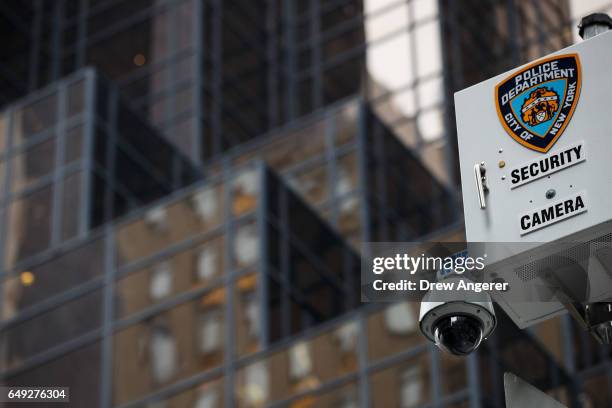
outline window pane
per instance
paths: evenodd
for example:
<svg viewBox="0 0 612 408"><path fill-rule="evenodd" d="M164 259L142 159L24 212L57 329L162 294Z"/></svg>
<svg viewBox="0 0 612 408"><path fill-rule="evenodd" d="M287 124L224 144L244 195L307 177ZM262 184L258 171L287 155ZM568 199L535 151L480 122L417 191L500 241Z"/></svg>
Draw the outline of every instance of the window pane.
<svg viewBox="0 0 612 408"><path fill-rule="evenodd" d="M232 248L234 260L237 268L243 268L254 264L259 258L259 238L257 232L257 227L255 223L248 223L237 228L234 236Z"/></svg>
<svg viewBox="0 0 612 408"><path fill-rule="evenodd" d="M359 122L357 118L358 113L357 104L353 103L342 106L334 118L329 118L326 120L331 120L335 119L335 140L337 145L340 146L351 142L355 142L357 133L357 125Z"/></svg>
<svg viewBox="0 0 612 408"><path fill-rule="evenodd" d="M235 307L236 315L235 319L236 323L235 343L239 354L246 354L253 353L260 350L260 340L262 333L262 319L261 300L258 289L260 285L258 281L259 277L257 273L252 273L238 279L235 286L236 293L235 298L237 306Z"/></svg>
<svg viewBox="0 0 612 408"><path fill-rule="evenodd" d="M87 62L99 68L114 80L119 80L127 75L136 71L153 58L154 50L152 46L152 21L148 19L122 30L111 36L97 42L88 49ZM105 13L101 13L96 16L96 23L102 23L104 14ZM106 20L103 25L107 26L109 20ZM107 57L110 55L114 56L111 58ZM91 30L95 27L90 26ZM157 41L158 44L163 42Z"/></svg>
<svg viewBox="0 0 612 408"><path fill-rule="evenodd" d="M149 393L167 385L208 369L219 366L222 362L224 353L225 289L216 289L197 299L162 312L114 334L114 380L115 404L121 404Z"/></svg>
<svg viewBox="0 0 612 408"><path fill-rule="evenodd" d="M259 189L259 176L260 172L256 169L242 170L235 176L232 183L233 209L233 214L237 216L253 211L256 207L257 203L257 197Z"/></svg>
<svg viewBox="0 0 612 408"><path fill-rule="evenodd" d="M58 346L67 341L72 340L99 327L101 323L101 310L102 292L99 290L80 297L70 302L57 307L35 317L10 327L4 331L1 337L7 348L8 361L5 365L8 369L19 367L24 360L53 347Z"/></svg>
<svg viewBox="0 0 612 408"><path fill-rule="evenodd" d="M153 301L157 301L166 297L172 292L172 268L170 262L163 261L154 265L150 274L149 291L150 296Z"/></svg>
<svg viewBox="0 0 612 408"><path fill-rule="evenodd" d="M16 120L15 124L13 145L16 146L32 135L50 129L52 125L56 123L57 109L57 96L56 93L33 102L23 108L16 113Z"/></svg>
<svg viewBox="0 0 612 408"><path fill-rule="evenodd" d="M85 80L79 80L76 82L69 85L68 92L68 118L79 113L83 111L85 95L84 96L85 89Z"/></svg>
<svg viewBox="0 0 612 408"><path fill-rule="evenodd" d="M65 139L65 144L64 163L67 164L71 163L81 158L83 146L83 132L84 128L83 125L78 125L73 127L67 131Z"/></svg>
<svg viewBox="0 0 612 408"><path fill-rule="evenodd" d="M343 375L357 372L356 327L351 322L333 327L326 333L310 339L294 343L284 350L275 353L240 370L237 375L237 397L238 405L245 407L259 406L265 403L287 398L297 393L313 389L326 382Z"/></svg>
<svg viewBox="0 0 612 408"><path fill-rule="evenodd" d="M116 284L116 292L118 299L116 311L117 317L125 317L165 300L169 297L203 286L209 285L223 274L223 243L222 238L214 238L186 250L171 255L167 258L136 271L130 272L125 276L119 279Z"/></svg>
<svg viewBox="0 0 612 408"><path fill-rule="evenodd" d="M353 191L357 188L359 172L358 173L357 154L355 153L349 153L338 159L337 178L335 186L335 193L337 197L342 197Z"/></svg>
<svg viewBox="0 0 612 408"><path fill-rule="evenodd" d="M51 231L52 187L46 187L24 197L12 202L8 210L7 231L5 247L5 266L8 268L23 259L45 250L49 247Z"/></svg>
<svg viewBox="0 0 612 408"><path fill-rule="evenodd" d="M120 264L128 263L142 258L157 252L169 246L203 233L219 225L222 221L223 207L221 186L216 185L202 190L187 198L163 207L164 218L173 222L165 222L163 228L159 228L145 217L123 224L117 230L118 260ZM139 245L134 245L133 242L139 242Z"/></svg>
<svg viewBox="0 0 612 408"><path fill-rule="evenodd" d="M328 199L329 189L329 185L325 163L320 163L320 164L295 174L287 182L310 203L314 205L320 204Z"/></svg>
<svg viewBox="0 0 612 408"><path fill-rule="evenodd" d="M195 248L192 255L195 259L195 272L194 281L198 284L207 284L212 280L220 276L224 273L223 266L224 253L223 250L223 238L217 238L208 241L205 243Z"/></svg>
<svg viewBox="0 0 612 408"><path fill-rule="evenodd" d="M43 177L51 174L55 166L55 136L43 142L39 143L23 152L16 155L12 158L12 171L11 175L12 191L17 192L33 184L38 181Z"/></svg>
<svg viewBox="0 0 612 408"><path fill-rule="evenodd" d="M360 406L359 401L358 388L355 383L349 383L349 384L329 391L312 393L302 397L292 403L282 406L285 407L298 407L337 408L357 408Z"/></svg>
<svg viewBox="0 0 612 408"><path fill-rule="evenodd" d="M64 179L62 205L62 240L67 240L76 236L79 228L79 220L81 208L80 202L81 186L81 172L79 172L68 176Z"/></svg>
<svg viewBox="0 0 612 408"><path fill-rule="evenodd" d="M367 321L368 335L368 352L371 360L376 360L393 355L410 348L426 343L425 339L421 334L418 328L418 303L406 302L401 302L388 306L385 310L374 313L368 317Z"/></svg>
<svg viewBox="0 0 612 408"><path fill-rule="evenodd" d="M416 44L417 48L416 57L418 77L421 77L441 72L442 66L442 59L439 22L434 20L418 26L415 31Z"/></svg>
<svg viewBox="0 0 612 408"><path fill-rule="evenodd" d="M60 255L47 262L31 267L27 270L10 276L3 284L4 296L4 303L3 318L7 319L15 316L19 311L66 291L76 286L89 281L101 275L104 269L104 247L102 239L95 239L66 253Z"/></svg>
<svg viewBox="0 0 612 408"><path fill-rule="evenodd" d="M224 408L225 406L223 399L224 395L224 383L222 378L207 381L162 400L150 403L147 407L172 408L186 407L199 408Z"/></svg>
<svg viewBox="0 0 612 408"><path fill-rule="evenodd" d="M370 384L372 395L371 401L374 408L383 407L391 407L414 408L421 406L429 401L431 392L430 389L430 366L429 353L424 353L418 356L391 367L375 373L370 378Z"/></svg>
<svg viewBox="0 0 612 408"><path fill-rule="evenodd" d="M84 347L30 370L4 380L4 385L8 386L51 387L59 385L70 388L70 406L81 407L97 407L100 399L101 346L99 342ZM47 404L39 404L43 407Z"/></svg>
<svg viewBox="0 0 612 408"><path fill-rule="evenodd" d="M445 353L440 353L441 359L441 371L442 376L441 380L442 386L442 392L446 395L459 391L468 387L467 379L468 375L465 358L461 358Z"/></svg>

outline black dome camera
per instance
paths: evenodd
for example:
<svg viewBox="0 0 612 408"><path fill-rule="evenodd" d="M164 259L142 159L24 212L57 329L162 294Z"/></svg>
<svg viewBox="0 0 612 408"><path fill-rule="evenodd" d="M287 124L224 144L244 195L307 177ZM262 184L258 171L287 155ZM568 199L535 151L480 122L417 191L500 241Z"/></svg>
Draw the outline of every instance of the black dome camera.
<svg viewBox="0 0 612 408"><path fill-rule="evenodd" d="M477 349L483 338L483 322L476 318L469 316L454 316L448 315L437 320L434 324L434 337L436 345L443 350L454 355L467 355Z"/></svg>
<svg viewBox="0 0 612 408"><path fill-rule="evenodd" d="M448 300L434 291L430 291L424 297L421 303L420 318L420 329L426 337L444 351L457 356L465 356L475 351L486 338L492 333L496 325L496 320L493 306L489 295L483 292L475 296L471 293L469 298L462 299L457 297L456 293Z"/></svg>

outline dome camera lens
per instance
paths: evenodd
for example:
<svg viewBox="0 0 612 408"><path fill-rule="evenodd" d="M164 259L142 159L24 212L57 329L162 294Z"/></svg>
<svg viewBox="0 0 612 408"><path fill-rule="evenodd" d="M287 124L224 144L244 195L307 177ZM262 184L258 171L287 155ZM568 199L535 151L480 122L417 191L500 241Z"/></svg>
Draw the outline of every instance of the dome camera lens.
<svg viewBox="0 0 612 408"><path fill-rule="evenodd" d="M475 318L467 316L447 316L437 321L434 326L435 327L434 334L436 345L442 349L452 354L461 356L469 354L475 350L480 345L483 335L483 329L481 321Z"/></svg>

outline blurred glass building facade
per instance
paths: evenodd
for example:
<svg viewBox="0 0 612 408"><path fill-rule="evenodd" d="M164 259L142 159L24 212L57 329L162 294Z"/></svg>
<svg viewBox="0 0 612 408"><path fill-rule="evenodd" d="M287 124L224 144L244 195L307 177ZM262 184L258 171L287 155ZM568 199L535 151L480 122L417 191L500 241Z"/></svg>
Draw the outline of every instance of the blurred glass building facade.
<svg viewBox="0 0 612 408"><path fill-rule="evenodd" d="M0 255L0 379L8 385L68 385L74 406L127 407L503 407L502 373L511 370L571 406L609 407L612 378L611 349L596 346L565 317L528 331L520 331L500 313L501 326L477 354L462 360L441 354L419 334L417 304L359 305L359 245L365 241L463 240L457 185L453 92L572 42L572 24L567 1L307 0L226 1L220 0L30 0L0 4L0 31L8 41L0 67Z"/></svg>
<svg viewBox="0 0 612 408"><path fill-rule="evenodd" d="M171 146L168 141L129 108L120 96L116 87L111 85L92 69L85 69L54 83L9 106L0 113L0 205L2 217L0 224L0 242L5 244L2 252L3 268L10 268L22 261L52 249L116 217L166 195L197 180L199 175L192 163Z"/></svg>
<svg viewBox="0 0 612 408"><path fill-rule="evenodd" d="M391 240L412 239L443 229L461 236L456 206L450 194L358 99L327 113L324 118L295 128L294 133L264 140L234 156L228 154L220 164L211 164L205 182L183 189L116 222L108 223L44 255L29 258L3 275L3 312L4 380L12 384L46 382L59 377L72 384L74 400L89 406L100 398L118 405L140 400L164 385L173 393L182 388L180 381L225 370L236 371L222 377L239 378L241 356L266 354L273 346L298 338L323 323L339 318L360 306L358 243L370 236ZM233 407L243 394L228 380L225 391L215 397ZM72 369L71 357L96 374L90 377ZM322 132L320 142L303 136L317 134L312 127L338 130ZM266 397L257 404L290 396L290 384L284 395ZM246 406L254 405L252 393L269 392L263 389L248 392ZM400 198L413 195L418 198L402 204ZM282 375L274 370L251 375ZM412 182L399 183L399 176ZM355 333L349 329L347 342Z"/></svg>
<svg viewBox="0 0 612 408"><path fill-rule="evenodd" d="M93 65L116 83L131 104L198 165L248 140L264 136L269 131L359 92L370 101L375 111L404 143L410 145L440 179L457 181L452 93L528 60L563 47L573 40L567 1L542 0L533 5L528 2L497 0L454 2L431 0L270 0L225 2L220 0L140 0L124 1L102 0L65 0L54 2L31 0L3 5L0 13L7 21L6 34L18 39L19 53L9 47L0 80L12 84L2 89L4 101L24 90L32 90L87 65Z"/></svg>

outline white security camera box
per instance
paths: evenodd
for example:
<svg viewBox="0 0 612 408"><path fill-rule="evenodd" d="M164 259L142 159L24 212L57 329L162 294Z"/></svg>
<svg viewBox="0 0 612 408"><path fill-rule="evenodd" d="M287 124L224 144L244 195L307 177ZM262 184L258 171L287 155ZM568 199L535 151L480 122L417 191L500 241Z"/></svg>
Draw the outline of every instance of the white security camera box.
<svg viewBox="0 0 612 408"><path fill-rule="evenodd" d="M574 45L470 87L455 94L456 113L466 236L468 242L485 242L487 248L488 264L518 271L512 280L517 284L523 284L534 277L525 272L529 264L559 251L561 241L572 251L572 243L598 244L611 241L612 199L612 61L612 31ZM494 294L494 298L521 328L564 311L560 302L529 303L510 302L507 294ZM602 285L591 285L593 296L602 300L610 297L611 281Z"/></svg>

